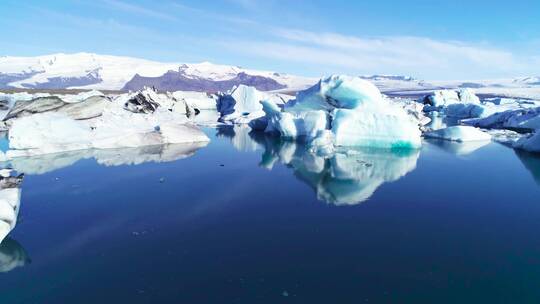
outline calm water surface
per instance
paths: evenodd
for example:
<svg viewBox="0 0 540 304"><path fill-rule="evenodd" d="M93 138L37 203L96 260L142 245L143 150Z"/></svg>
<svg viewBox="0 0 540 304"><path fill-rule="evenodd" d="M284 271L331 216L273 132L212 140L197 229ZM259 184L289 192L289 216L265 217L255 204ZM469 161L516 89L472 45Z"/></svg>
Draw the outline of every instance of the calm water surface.
<svg viewBox="0 0 540 304"><path fill-rule="evenodd" d="M305 146L249 133L241 128L206 129L213 141L206 147L176 146L110 151L73 152L12 163L18 170L25 173L18 225L0 247L0 303L390 303L531 303L540 301L540 158L516 152L499 144L477 145L425 142L421 151L386 151L363 149L326 159L309 152Z"/></svg>

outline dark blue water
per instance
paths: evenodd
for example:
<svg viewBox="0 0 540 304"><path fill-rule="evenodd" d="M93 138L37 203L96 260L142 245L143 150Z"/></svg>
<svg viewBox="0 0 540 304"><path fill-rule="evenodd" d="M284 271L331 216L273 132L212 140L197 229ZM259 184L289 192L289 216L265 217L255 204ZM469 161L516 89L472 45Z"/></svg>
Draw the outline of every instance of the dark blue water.
<svg viewBox="0 0 540 304"><path fill-rule="evenodd" d="M106 153L71 153L12 164L25 174L18 224L1 246L0 255L11 257L18 266L0 274L0 303L532 303L540 301L540 162L538 157L518 153L499 144L480 146L427 141L420 152L363 150L327 158L311 154L306 147L261 136L250 136L242 129L208 130L213 142L202 148L135 149Z"/></svg>

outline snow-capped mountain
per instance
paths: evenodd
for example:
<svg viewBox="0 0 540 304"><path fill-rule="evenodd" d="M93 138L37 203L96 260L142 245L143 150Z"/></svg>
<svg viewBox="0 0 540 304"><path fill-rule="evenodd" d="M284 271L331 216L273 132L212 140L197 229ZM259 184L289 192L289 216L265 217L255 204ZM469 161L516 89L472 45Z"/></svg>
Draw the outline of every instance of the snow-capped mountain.
<svg viewBox="0 0 540 304"><path fill-rule="evenodd" d="M128 57L92 54L93 53L77 53L75 54L56 54L34 57L14 57L8 56L0 57L0 88L55 89L75 88L82 89L117 90L137 90L145 86L153 86L158 89L172 91L182 90L197 91L225 91L236 85L242 84L252 86L262 91L279 90L291 92L298 91L316 83L318 79L266 71L252 70L234 66L213 64L208 62L194 64L178 63L166 63ZM439 89L474 88L478 94L526 98L540 98L540 77L526 77L488 80L426 81L407 76L391 75L370 75L361 77L372 82L384 93L398 95L417 95Z"/></svg>
<svg viewBox="0 0 540 304"><path fill-rule="evenodd" d="M34 57L14 57L8 56L0 57L0 88L25 88L48 89L72 88L117 90L128 89L138 89L144 85L153 85L157 88L172 90L190 90L211 91L215 89L228 89L234 85L243 84L255 86L263 90L271 90L287 88L301 88L313 84L316 80L314 79L266 71L249 70L234 66L218 65L207 62L196 64L174 63L165 63L135 58L84 53L58 54Z"/></svg>

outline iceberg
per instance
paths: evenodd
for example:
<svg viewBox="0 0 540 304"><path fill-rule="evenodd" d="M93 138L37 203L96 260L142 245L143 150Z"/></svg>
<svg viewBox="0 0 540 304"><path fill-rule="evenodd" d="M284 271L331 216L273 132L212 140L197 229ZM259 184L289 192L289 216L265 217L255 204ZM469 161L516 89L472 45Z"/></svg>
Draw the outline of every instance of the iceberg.
<svg viewBox="0 0 540 304"><path fill-rule="evenodd" d="M491 141L491 135L480 130L476 128L468 126L454 126L425 133L424 136L428 138L433 138L459 142L482 141Z"/></svg>
<svg viewBox="0 0 540 304"><path fill-rule="evenodd" d="M421 99L421 103L425 104L424 109L425 112L440 112L449 117L462 118L462 119L484 117L489 115L497 111L497 108L491 103L482 103L479 98L475 94L473 90L469 88L456 90L441 90L435 91Z"/></svg>
<svg viewBox="0 0 540 304"><path fill-rule="evenodd" d="M452 104L461 103L468 103L479 104L480 102L479 98L475 94L473 90L468 88L456 90L438 90L422 98L422 103L434 107L444 107Z"/></svg>
<svg viewBox="0 0 540 304"><path fill-rule="evenodd" d="M487 98L481 101L471 88L456 90L444 90L436 91L431 94L426 96L419 101L424 104L424 112L439 112L447 116L462 119L468 119L485 118L491 115L507 111L524 109L538 107L538 103L532 100L504 98Z"/></svg>
<svg viewBox="0 0 540 304"><path fill-rule="evenodd" d="M47 94L27 95L19 95L13 96L9 106L2 118L3 122L18 118L38 113L53 112L58 112L65 113L72 118L80 120L93 118L101 115L102 110L111 100L99 91L82 92L75 95L61 95L55 96Z"/></svg>
<svg viewBox="0 0 540 304"><path fill-rule="evenodd" d="M316 85L298 93L295 100L290 101L281 107L271 101L267 100L262 102L262 110L266 116L251 123L254 129L276 134L284 138L311 141L323 135L328 138L331 131L334 146L361 146L385 148L417 148L421 146L421 134L418 120L409 115L405 109L398 104L386 99L372 83L358 77L338 76L332 76L320 80Z"/></svg>
<svg viewBox="0 0 540 304"><path fill-rule="evenodd" d="M540 129L540 107L534 107L532 108L526 108L514 110L510 110L493 114L485 118L465 120L463 123L477 127L483 128L506 129L525 131L530 131Z"/></svg>
<svg viewBox="0 0 540 304"><path fill-rule="evenodd" d="M89 99L104 98L99 96L94 96L78 103L67 104L58 110L24 116L11 120L8 134L10 149L6 153L6 158L10 158L67 151L91 149L108 149L147 146L151 145L174 144L198 142L209 142L208 137L188 119L189 107L183 102L179 102L167 95L158 94L149 88L142 91L121 95L116 98L97 105L90 103ZM100 112L98 116L92 118L76 120L74 113L92 113ZM87 112L81 109L95 109Z"/></svg>
<svg viewBox="0 0 540 304"><path fill-rule="evenodd" d="M261 101L263 98L263 94L253 87L243 85L239 85L220 97L217 104L217 108L221 115L221 121L230 121L244 119L256 118L263 115Z"/></svg>
<svg viewBox="0 0 540 304"><path fill-rule="evenodd" d="M145 87L140 91L133 93L120 95L115 100L116 102L124 105L124 109L134 113L153 114L159 107L168 111L175 113L184 114L188 116L194 115L194 110L190 107L187 104L183 99L180 100L176 99L173 93L159 94L152 88Z"/></svg>
<svg viewBox="0 0 540 304"><path fill-rule="evenodd" d="M218 99L217 95L202 92L182 91L177 91L172 93L173 97L178 100L183 101L190 107L199 111L206 110L217 110L217 105Z"/></svg>
<svg viewBox="0 0 540 304"><path fill-rule="evenodd" d="M220 119L223 122L230 122L238 124L246 124L265 115L262 103L264 101L271 102L277 105L282 105L292 98L292 96L262 92L253 87L242 85L234 87L229 91L219 97L217 104L217 109L221 116Z"/></svg>

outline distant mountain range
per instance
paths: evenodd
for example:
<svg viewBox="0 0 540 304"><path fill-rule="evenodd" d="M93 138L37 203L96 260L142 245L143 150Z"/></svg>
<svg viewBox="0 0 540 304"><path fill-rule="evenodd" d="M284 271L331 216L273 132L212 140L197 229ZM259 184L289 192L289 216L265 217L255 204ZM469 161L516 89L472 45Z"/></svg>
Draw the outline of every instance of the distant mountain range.
<svg viewBox="0 0 540 304"><path fill-rule="evenodd" d="M127 57L102 55L87 53L78 53L74 54L57 54L34 57L14 57L8 56L0 57L0 89L16 88L41 89L65 89L69 88L113 90L137 90L145 86L153 86L160 90L224 91L240 84L253 86L260 90L267 91L271 90L303 88L315 83L317 79L266 71L250 70L234 66L218 65L206 62L197 64L165 63Z"/></svg>
<svg viewBox="0 0 540 304"><path fill-rule="evenodd" d="M196 64L174 63L166 63L128 57L103 55L88 53L78 53L74 54L56 54L33 57L18 57L6 56L0 57L0 89L20 88L25 89L68 89L137 90L145 86L152 86L158 89L172 91L180 90L213 92L224 91L241 84L252 86L263 91L279 90L296 91L312 85L319 79L266 71L252 70L235 66L221 65L205 62ZM417 94L438 89L473 88L480 94L503 96L533 98L540 98L540 77L527 77L491 80L470 81L429 81L419 80L409 76L388 75L359 76L374 83L382 92L390 94Z"/></svg>

